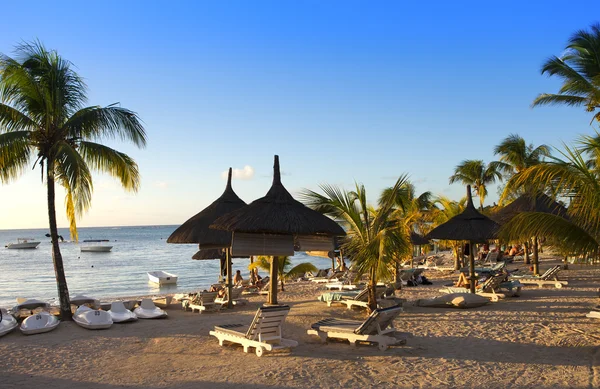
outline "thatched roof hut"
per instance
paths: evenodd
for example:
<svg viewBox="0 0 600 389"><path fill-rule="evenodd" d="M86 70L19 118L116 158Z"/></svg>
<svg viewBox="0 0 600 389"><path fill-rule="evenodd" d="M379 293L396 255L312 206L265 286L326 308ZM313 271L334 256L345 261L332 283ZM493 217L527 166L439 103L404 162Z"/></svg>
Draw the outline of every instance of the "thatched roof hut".
<svg viewBox="0 0 600 389"><path fill-rule="evenodd" d="M276 154L274 164L274 174L272 186L265 196L256 200L251 203L217 219L210 227L215 229L247 233L282 234L289 235L309 235L342 236L346 234L341 226L331 219L295 200L282 184L280 174L279 158Z"/></svg>
<svg viewBox="0 0 600 389"><path fill-rule="evenodd" d="M212 229L208 227L218 218L228 213L236 210L246 205L244 201L240 199L233 190L231 185L232 173L231 167L228 173L228 180L225 190L222 195L206 208L185 222L171 234L167 240L167 243L176 243L180 244L191 243L197 243L203 248L222 248L231 246L231 232Z"/></svg>
<svg viewBox="0 0 600 389"><path fill-rule="evenodd" d="M494 221L477 211L473 204L470 185L466 187L468 199L466 207L461 214L455 216L446 222L438 226L428 233L424 238L428 239L457 240L462 240L476 242L483 242L489 239L495 238L500 226Z"/></svg>
<svg viewBox="0 0 600 389"><path fill-rule="evenodd" d="M567 209L561 204L557 202L545 194L541 193L536 195L525 194L521 196L495 213L492 217L495 221L502 225L505 224L518 214L522 212L538 212L551 214L565 218L568 218L567 213Z"/></svg>
<svg viewBox="0 0 600 389"><path fill-rule="evenodd" d="M410 242L414 245L425 245L429 244L429 240L427 239L423 236L413 231L413 232L410 233Z"/></svg>

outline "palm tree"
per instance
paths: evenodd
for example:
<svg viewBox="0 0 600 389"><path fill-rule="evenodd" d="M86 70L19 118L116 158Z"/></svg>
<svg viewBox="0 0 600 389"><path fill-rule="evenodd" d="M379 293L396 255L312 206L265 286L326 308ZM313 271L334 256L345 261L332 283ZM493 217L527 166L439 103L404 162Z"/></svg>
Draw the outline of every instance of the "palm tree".
<svg viewBox="0 0 600 389"><path fill-rule="evenodd" d="M502 180L501 167L499 162L491 162L487 165L481 160L465 160L455 167L455 173L450 177L449 181L450 185L456 182L460 182L465 185L472 185L480 200L480 210L483 211L483 206L485 198L487 195L487 185L495 183L498 180Z"/></svg>
<svg viewBox="0 0 600 389"><path fill-rule="evenodd" d="M600 245L600 176L595 168L590 168L587 158L587 148L578 149L565 146L565 151L560 152L564 160L554 157L546 163L532 166L510 180L507 185L516 188L527 185L538 188L547 188L556 197L561 197L569 199L568 218L546 213L532 212L522 212L515 216L501 229L501 236L507 240L518 239L526 239L531 236L544 236L548 238L548 243L557 247L561 252L586 255L592 254L597 256ZM580 141L585 143L585 138Z"/></svg>
<svg viewBox="0 0 600 389"><path fill-rule="evenodd" d="M495 147L494 153L500 156L499 167L505 174L505 178L509 178L522 172L532 166L542 163L544 157L551 157L550 147L546 145L541 145L535 148L533 144L527 145L524 139L516 134L511 134ZM535 194L535 189L524 186L517 192L509 192L506 185L500 199L500 205L508 198L511 198L521 194ZM534 262L537 267L538 251L538 237L534 235L533 242L533 252ZM526 239L525 246L525 264L530 263L528 252L529 244L529 238Z"/></svg>
<svg viewBox="0 0 600 389"><path fill-rule="evenodd" d="M394 186L387 200L376 209L368 204L366 191L363 185L355 184L355 191L346 191L332 185L324 185L320 187L324 195L306 189L302 194L305 204L318 211L342 222L347 232L347 236L341 248L348 255L359 278L365 274L369 275L368 290L369 288L368 301L369 310L377 309L376 286L378 279L391 279L392 264L410 252L410 244L402 227L393 216L395 210L394 203L397 193L406 182L407 177L403 175L398 180Z"/></svg>
<svg viewBox="0 0 600 389"><path fill-rule="evenodd" d="M87 89L83 81L71 67L70 63L53 51L48 51L39 41L16 46L15 59L0 54L0 179L5 182L19 178L35 156L34 166L40 165L42 178L46 180L49 223L52 245L52 253L63 321L71 319L69 296L58 239L55 203L55 182L67 184L72 196L72 210L83 209L89 206L92 190L91 170L108 173L119 180L125 189L136 191L140 185L137 164L125 154L96 142L114 138L130 141L140 148L146 145L145 131L137 115L130 110L113 105L106 107L93 106L85 107Z"/></svg>
<svg viewBox="0 0 600 389"><path fill-rule="evenodd" d="M443 196L438 196L434 202L435 207L432 214L433 227L444 223L463 212L466 206L467 201L467 197L463 197L460 201L455 201ZM452 248L455 259L455 264L454 266L455 270L459 270L461 266L460 250L461 248L461 241L453 241L443 241L441 242L444 246Z"/></svg>
<svg viewBox="0 0 600 389"><path fill-rule="evenodd" d="M278 266L278 277L281 281L281 291L284 291L284 281L301 276L308 272L315 272L319 270L311 263L307 262L299 264L290 269L292 262L288 256L279 257ZM271 257L259 256L255 261L248 266L248 270L254 270L258 268L268 271L270 271L271 265Z"/></svg>
<svg viewBox="0 0 600 389"><path fill-rule="evenodd" d="M544 93L537 96L531 105L534 107L542 105L553 105L584 106L587 112L593 112L600 108L600 24L593 24L589 30L580 30L574 33L569 40L564 53L561 57L552 56L542 65L541 73L550 76L556 76L562 80L562 85L557 94ZM593 119L600 121L600 112L594 114Z"/></svg>

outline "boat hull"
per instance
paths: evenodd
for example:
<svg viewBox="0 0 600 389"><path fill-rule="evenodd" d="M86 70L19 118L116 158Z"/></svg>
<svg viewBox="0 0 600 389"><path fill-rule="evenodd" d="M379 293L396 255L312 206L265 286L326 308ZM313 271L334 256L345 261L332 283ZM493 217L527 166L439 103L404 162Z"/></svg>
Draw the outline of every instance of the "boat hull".
<svg viewBox="0 0 600 389"><path fill-rule="evenodd" d="M26 243L11 243L7 245L8 250L9 249L35 249L41 243L39 242L28 242Z"/></svg>
<svg viewBox="0 0 600 389"><path fill-rule="evenodd" d="M80 249L81 252L110 252L113 246L82 246Z"/></svg>
<svg viewBox="0 0 600 389"><path fill-rule="evenodd" d="M49 332L55 329L61 322L54 316L46 312L41 312L25 319L21 324L20 328L22 333L26 335L31 335Z"/></svg>
<svg viewBox="0 0 600 389"><path fill-rule="evenodd" d="M176 284L177 282L178 276L170 273L162 272L147 272L149 281L160 285Z"/></svg>

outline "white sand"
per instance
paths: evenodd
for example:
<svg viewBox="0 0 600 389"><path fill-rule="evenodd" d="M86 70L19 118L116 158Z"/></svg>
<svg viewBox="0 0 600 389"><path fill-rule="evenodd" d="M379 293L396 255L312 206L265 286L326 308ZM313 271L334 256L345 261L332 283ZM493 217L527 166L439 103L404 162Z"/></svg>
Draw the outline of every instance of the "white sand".
<svg viewBox="0 0 600 389"><path fill-rule="evenodd" d="M265 296L251 297L249 305L217 313L194 314L172 307L166 320L116 324L106 331L88 331L70 322L61 324L55 332L27 337L15 332L0 338L0 388L42 387L47 388L115 388L119 387L170 388L335 388L458 387L491 388L525 387L540 388L558 387L589 388L600 387L600 320L589 319L584 316L597 302L596 291L599 286L600 268L572 266L559 275L569 281L569 286L564 288L528 286L519 298L510 298L495 304L471 310L432 309L409 306L396 322L397 329L410 334L405 346L393 347L382 353L372 346L364 345L353 348L346 343L333 341L323 345L305 333L311 323L329 316L357 319L366 317L362 311L350 311L339 305L330 307L316 300L323 287L309 282L290 284L279 300L292 306L284 331L285 337L297 340L301 344L290 352L267 353L260 359L253 353L244 354L239 346L219 347L216 339L207 335L215 324L249 322ZM401 296L409 300L439 295L437 289L457 276L428 271L435 285L404 288ZM542 264L543 270L555 262L547 261ZM596 337L577 333L575 328ZM518 264L509 267L526 267Z"/></svg>

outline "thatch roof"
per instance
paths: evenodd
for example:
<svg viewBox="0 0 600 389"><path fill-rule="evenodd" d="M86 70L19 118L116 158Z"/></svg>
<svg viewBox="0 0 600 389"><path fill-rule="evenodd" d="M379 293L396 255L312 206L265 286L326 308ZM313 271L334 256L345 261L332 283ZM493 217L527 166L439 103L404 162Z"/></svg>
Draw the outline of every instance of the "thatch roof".
<svg viewBox="0 0 600 389"><path fill-rule="evenodd" d="M496 237L499 226L496 222L490 219L476 210L473 204L470 185L467 185L467 191L468 201L465 210L460 214L452 218L445 223L438 226L426 235L425 239L458 240L467 240L475 242L482 242Z"/></svg>
<svg viewBox="0 0 600 389"><path fill-rule="evenodd" d="M223 250L221 249L202 249L198 251L192 256L192 259L197 260L208 260L221 259L225 258L225 254ZM232 256L232 258L247 258L249 257L244 257Z"/></svg>
<svg viewBox="0 0 600 389"><path fill-rule="evenodd" d="M415 232L411 232L410 235L410 240L413 245L425 245L429 244L429 240L424 237L421 235Z"/></svg>
<svg viewBox="0 0 600 389"><path fill-rule="evenodd" d="M511 220L513 217L522 212L538 212L551 214L567 218L567 209L561 204L555 201L547 195L541 193L537 195L524 194L492 215L493 219L500 224L504 224Z"/></svg>
<svg viewBox="0 0 600 389"><path fill-rule="evenodd" d="M173 232L167 240L167 243L197 243L203 248L214 248L229 247L231 244L231 232L212 229L208 227L218 218L228 213L238 209L246 205L244 201L240 199L231 187L232 171L230 167L226 188L222 195L206 208L188 220Z"/></svg>
<svg viewBox="0 0 600 389"><path fill-rule="evenodd" d="M274 164L274 174L272 186L265 196L254 201L248 205L219 218L212 224L211 228L236 232L305 235L344 236L345 232L340 225L331 219L307 207L293 198L281 183L279 159L276 154Z"/></svg>

